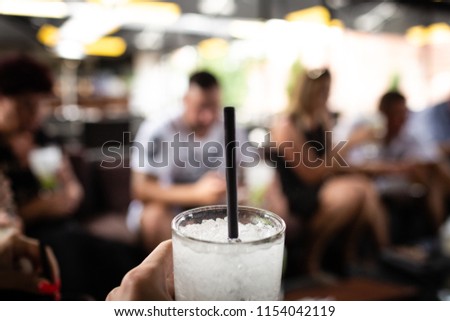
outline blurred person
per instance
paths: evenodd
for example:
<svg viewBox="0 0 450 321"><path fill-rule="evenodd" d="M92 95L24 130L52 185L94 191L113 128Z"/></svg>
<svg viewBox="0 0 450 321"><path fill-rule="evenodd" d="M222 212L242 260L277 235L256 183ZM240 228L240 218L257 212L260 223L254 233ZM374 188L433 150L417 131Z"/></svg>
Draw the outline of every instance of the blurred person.
<svg viewBox="0 0 450 321"><path fill-rule="evenodd" d="M12 228L5 231L1 231L0 242L0 299L13 300L36 299L43 299L43 296L51 296L47 299L53 298L59 300L60 296L60 284L56 258L50 248L46 247L46 257L42 257L39 242L38 240L26 237L16 229ZM53 274L50 276L43 275L44 268L44 264L43 260L48 260ZM0 230L6 228L0 224Z"/></svg>
<svg viewBox="0 0 450 321"><path fill-rule="evenodd" d="M0 300L27 300L60 299L60 280L58 264L53 252L49 247L45 246L45 256L43 257L42 247L38 240L26 237L22 232L19 220L15 215L15 208L9 184L6 178L0 172ZM174 296L173 291L173 269L171 240L162 243L138 266L126 274L120 286L111 291L107 300L172 300ZM44 260L48 260L49 271L45 271ZM52 275L45 275L45 272L50 272Z"/></svg>
<svg viewBox="0 0 450 321"><path fill-rule="evenodd" d="M49 190L31 168L30 156L37 148L55 144L46 136L41 127L48 99L52 97L53 82L51 72L47 66L36 60L24 55L13 55L0 60L0 168L10 181L18 214L23 222L25 234L51 246L60 265L63 298L79 299L88 298L103 299L110 290L121 278L140 258L140 252L124 244L98 238L86 232L73 215L83 196L83 190L72 170L71 164L64 152L56 174L56 182Z"/></svg>
<svg viewBox="0 0 450 321"><path fill-rule="evenodd" d="M410 114L405 98L400 92L386 92L381 98L379 104L379 111L384 117L386 121L386 127L384 135L379 138L379 149L373 159L366 161L360 152L361 146L350 152L350 160L354 163L367 162L359 168L375 177L378 189L381 193L389 195L414 194L425 194L426 205L431 219L432 226L437 230L445 218L445 206L444 200L450 189L450 171L438 146L434 143L422 137L417 133L408 129L406 125ZM370 129L360 125L354 132L366 133L366 143L376 139ZM423 193L419 193L421 189L425 189Z"/></svg>
<svg viewBox="0 0 450 321"><path fill-rule="evenodd" d="M328 70L315 70L305 73L298 82L296 90L291 100L289 111L275 120L271 130L271 138L275 143L275 157L278 182L284 197L271 203L281 205L276 211L285 219L287 227L287 242L295 246L298 242L306 243L306 247L299 250L307 252L303 264L306 273L318 279L327 279L328 275L322 271L322 263L324 252L331 239L339 233L347 231L348 237L344 251L344 258L347 263L354 259L360 235L368 227L372 233L378 249L386 247L389 242L385 212L374 187L368 179L363 176L355 174L338 175L342 173L351 172L351 168L341 161L332 158L336 156L332 149L331 137L326 135L331 131L332 121L327 105L331 81L331 76ZM355 134L344 148L358 144L359 136ZM291 252L290 257L301 254Z"/></svg>
<svg viewBox="0 0 450 321"><path fill-rule="evenodd" d="M42 247L37 240L29 238L23 235L19 221L15 214L15 207L13 203L11 191L7 180L0 172L0 299L5 299L9 300L18 299L22 300L27 299L40 299L49 298L59 299L60 295L59 290L60 283L58 265L53 253L49 247L44 247L45 251L45 257L42 257ZM43 260L48 260L51 275L44 275L45 271Z"/></svg>
<svg viewBox="0 0 450 321"><path fill-rule="evenodd" d="M412 113L408 120L407 128L413 132L419 132L424 141L433 143L439 146L449 162L450 160L450 100L448 100L426 109L419 112Z"/></svg>
<svg viewBox="0 0 450 321"><path fill-rule="evenodd" d="M64 158L57 174L57 189L44 195L41 192L41 183L31 169L29 162L29 155L34 149L54 143L42 132L41 125L43 112L48 105L48 101L52 96L53 81L50 72L47 67L25 56L13 56L0 61L0 166L11 181L19 214L24 221L28 228L42 219L60 219L71 215L80 203L83 195L82 189L71 169L68 159Z"/></svg>
<svg viewBox="0 0 450 321"><path fill-rule="evenodd" d="M185 209L201 206L225 203L226 183L224 174L223 151L224 133L224 126L221 115L221 92L219 83L213 74L201 70L191 75L189 79L189 85L183 99L184 108L181 113L163 121L147 121L142 124L137 134L133 148L131 161L132 173L132 193L134 200L130 205L128 220L131 229L139 231L146 249L151 250L161 242L171 238L171 222L174 216ZM238 129L236 136L237 140L243 142L244 136L243 132ZM213 163L211 159L223 162L219 165ZM210 148L211 144L216 144L214 148ZM242 174L240 180L242 186Z"/></svg>

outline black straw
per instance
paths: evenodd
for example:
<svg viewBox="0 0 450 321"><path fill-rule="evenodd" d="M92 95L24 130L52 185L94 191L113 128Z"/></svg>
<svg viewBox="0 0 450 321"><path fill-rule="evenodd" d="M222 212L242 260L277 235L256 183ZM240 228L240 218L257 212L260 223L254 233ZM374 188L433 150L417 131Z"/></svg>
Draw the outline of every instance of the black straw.
<svg viewBox="0 0 450 321"><path fill-rule="evenodd" d="M238 213L237 190L237 177L235 155L236 144L235 133L235 111L234 107L224 107L224 114L225 138L226 175L227 189L227 202L228 232L229 239L238 239Z"/></svg>

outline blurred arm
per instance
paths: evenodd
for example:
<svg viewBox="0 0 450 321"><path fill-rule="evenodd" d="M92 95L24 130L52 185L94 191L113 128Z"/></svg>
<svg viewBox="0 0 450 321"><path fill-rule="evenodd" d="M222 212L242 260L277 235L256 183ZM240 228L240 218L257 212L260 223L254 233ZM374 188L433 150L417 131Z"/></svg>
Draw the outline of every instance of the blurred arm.
<svg viewBox="0 0 450 321"><path fill-rule="evenodd" d="M19 207L18 212L25 222L37 220L46 217L62 217L71 215L76 209L80 203L84 195L83 190L74 173L67 158L64 158L61 168L58 174L60 188L56 191L50 194L43 196L37 196L26 204Z"/></svg>
<svg viewBox="0 0 450 321"><path fill-rule="evenodd" d="M195 183L187 184L176 184L164 186L154 177L141 172L132 171L132 178L131 185L133 197L143 202L157 202L169 205L190 206L208 205L217 203L223 197L226 190L225 180L212 172L206 174Z"/></svg>
<svg viewBox="0 0 450 321"><path fill-rule="evenodd" d="M335 171L332 166L326 166L327 161L319 159L317 155L312 148L304 148L306 143L305 137L299 133L289 120L283 119L278 121L272 129L271 136L274 141L277 152L284 160L289 167L304 181L311 184L315 184L324 179L324 177ZM333 162L330 164L334 164L337 162Z"/></svg>

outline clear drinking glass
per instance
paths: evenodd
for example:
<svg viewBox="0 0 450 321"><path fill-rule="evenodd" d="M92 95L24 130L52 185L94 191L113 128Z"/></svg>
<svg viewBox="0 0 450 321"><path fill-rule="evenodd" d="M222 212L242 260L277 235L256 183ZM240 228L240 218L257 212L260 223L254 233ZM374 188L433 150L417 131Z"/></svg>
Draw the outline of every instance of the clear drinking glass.
<svg viewBox="0 0 450 321"><path fill-rule="evenodd" d="M240 206L238 210L239 216L239 241L228 241L226 218L226 205L220 205L196 208L186 211L176 216L172 222L175 293L176 300L279 300L284 250L285 224L280 217L268 211L256 208Z"/></svg>
<svg viewBox="0 0 450 321"><path fill-rule="evenodd" d="M33 173L38 179L40 183L43 190L54 190L57 186L57 172L60 168L62 163L62 152L60 148L56 146L47 146L34 149L30 152L29 156L29 160L30 168Z"/></svg>

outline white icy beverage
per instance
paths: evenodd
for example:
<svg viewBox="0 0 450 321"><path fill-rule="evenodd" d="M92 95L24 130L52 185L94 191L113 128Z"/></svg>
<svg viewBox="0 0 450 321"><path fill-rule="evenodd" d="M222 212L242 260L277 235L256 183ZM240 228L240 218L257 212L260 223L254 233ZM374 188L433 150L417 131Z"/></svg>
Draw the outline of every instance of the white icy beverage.
<svg viewBox="0 0 450 321"><path fill-rule="evenodd" d="M175 300L279 300L283 260L285 225L283 220L273 213L260 209L248 207L239 207L239 241L229 241L226 216L226 206L211 206L198 208L184 212L175 217L172 223L175 293Z"/></svg>
<svg viewBox="0 0 450 321"><path fill-rule="evenodd" d="M31 170L35 176L39 179L41 185L44 189L51 190L55 188L57 184L57 172L60 168L62 163L63 157L62 152L60 148L56 146L48 146L34 149L30 152L29 157L29 162Z"/></svg>

